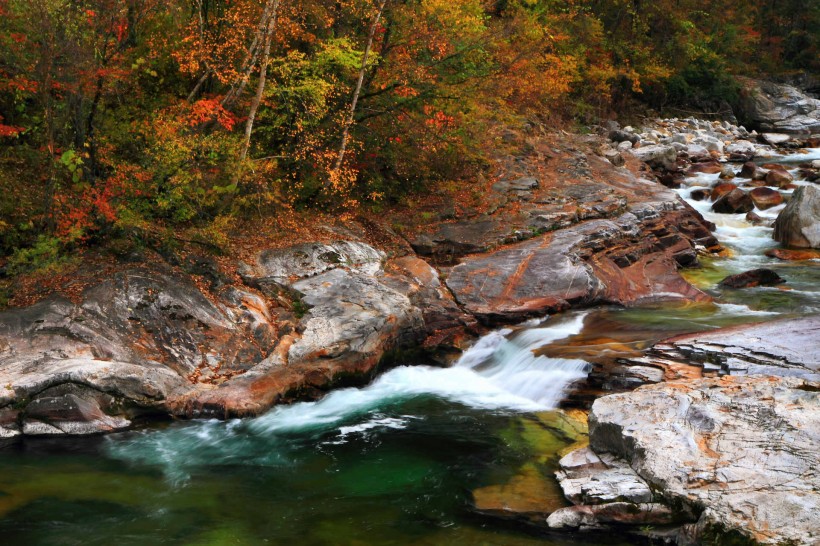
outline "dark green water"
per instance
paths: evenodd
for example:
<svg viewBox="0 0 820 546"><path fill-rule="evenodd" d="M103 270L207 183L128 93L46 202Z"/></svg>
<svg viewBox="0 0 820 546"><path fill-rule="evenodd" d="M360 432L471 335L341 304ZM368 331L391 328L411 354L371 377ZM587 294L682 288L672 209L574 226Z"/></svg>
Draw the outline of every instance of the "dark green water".
<svg viewBox="0 0 820 546"><path fill-rule="evenodd" d="M595 537L532 535L476 516L470 511L471 488L502 481L533 452L530 441L520 433L522 416L510 413L474 410L458 404L423 396L348 419L349 425L378 421L386 424L342 435L338 426L274 433L243 429L242 422L173 424L162 430L133 432L104 439L64 441L30 441L0 454L0 533L4 544L183 544L187 545L258 544L442 544L553 545L618 543ZM570 441L559 433L545 429L542 436L557 449ZM164 448L179 450L174 454L163 453Z"/></svg>

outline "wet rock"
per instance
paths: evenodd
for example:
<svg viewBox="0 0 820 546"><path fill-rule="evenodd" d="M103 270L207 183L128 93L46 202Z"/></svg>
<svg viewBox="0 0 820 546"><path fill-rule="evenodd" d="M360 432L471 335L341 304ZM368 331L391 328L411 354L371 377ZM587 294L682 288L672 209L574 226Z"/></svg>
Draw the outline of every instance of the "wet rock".
<svg viewBox="0 0 820 546"><path fill-rule="evenodd" d="M739 189L734 189L721 197L711 206L712 210L719 213L734 214L751 212L754 208L754 204L751 197L745 192Z"/></svg>
<svg viewBox="0 0 820 546"><path fill-rule="evenodd" d="M780 168L772 169L767 173L765 178L767 185L778 187L783 187L793 182L794 178L788 171L781 167Z"/></svg>
<svg viewBox="0 0 820 546"><path fill-rule="evenodd" d="M716 201L725 195L739 188L734 183L726 182L716 184L711 190L710 193L710 197L712 201Z"/></svg>
<svg viewBox="0 0 820 546"><path fill-rule="evenodd" d="M820 132L820 100L809 97L793 86L776 84L772 82L742 78L738 78L742 88L739 117L744 118L765 132L773 132L793 134L800 133L815 133Z"/></svg>
<svg viewBox="0 0 820 546"><path fill-rule="evenodd" d="M764 323L723 328L711 331L677 336L657 343L646 353L647 357L640 362L645 365L650 364L668 370L678 365L697 366L702 371L695 376L721 374L744 375L753 374L800 377L814 381L820 380L820 317L815 315L797 319L777 320Z"/></svg>
<svg viewBox="0 0 820 546"><path fill-rule="evenodd" d="M731 288L746 288L758 286L771 286L781 284L787 282L774 271L770 269L761 268L734 275L728 276L719 282L719 286Z"/></svg>
<svg viewBox="0 0 820 546"><path fill-rule="evenodd" d="M820 384L797 378L757 377L724 377L697 380L685 383L664 383L642 387L630 393L610 395L596 400L590 414L590 446L596 454L608 453L623 459L677 514L687 510L699 515L697 524L688 526L687 533L697 541L714 540L729 534L738 539L761 544L813 544L818 537L815 514L820 507L820 455L816 449L820 436Z"/></svg>
<svg viewBox="0 0 820 546"><path fill-rule="evenodd" d="M753 180L762 180L766 178L767 171L761 168L756 163L752 162L744 163L740 171L737 176L744 178L749 178Z"/></svg>
<svg viewBox="0 0 820 546"><path fill-rule="evenodd" d="M745 218L750 224L758 226L759 225L763 225L767 222L765 220L753 211L748 213Z"/></svg>
<svg viewBox="0 0 820 546"><path fill-rule="evenodd" d="M820 259L820 250L793 250L777 248L778 249L770 249L765 252L765 255L771 257L786 261L792 261L815 260Z"/></svg>
<svg viewBox="0 0 820 546"><path fill-rule="evenodd" d="M693 163L687 170L685 175L689 176L700 173L713 174L721 173L724 167L723 165L716 161L705 161L707 162Z"/></svg>
<svg viewBox="0 0 820 546"><path fill-rule="evenodd" d="M710 198L712 193L710 189L704 188L699 188L691 191L690 198L696 201L702 201Z"/></svg>
<svg viewBox="0 0 820 546"><path fill-rule="evenodd" d="M782 204L784 200L782 194L779 192L770 188L764 187L761 187L750 190L749 194L756 207L760 210L765 210L776 206Z"/></svg>
<svg viewBox="0 0 820 546"><path fill-rule="evenodd" d="M34 400L28 403L21 415L23 433L27 435L61 435L65 434L78 435L105 433L127 428L131 424L129 420L121 416L108 416L100 406L100 398L111 398L99 393L82 392L87 390L69 384L51 389L38 395Z"/></svg>
<svg viewBox="0 0 820 546"><path fill-rule="evenodd" d="M773 236L774 240L788 246L807 248L820 248L820 190L815 186L802 186L795 189L788 203L775 220Z"/></svg>

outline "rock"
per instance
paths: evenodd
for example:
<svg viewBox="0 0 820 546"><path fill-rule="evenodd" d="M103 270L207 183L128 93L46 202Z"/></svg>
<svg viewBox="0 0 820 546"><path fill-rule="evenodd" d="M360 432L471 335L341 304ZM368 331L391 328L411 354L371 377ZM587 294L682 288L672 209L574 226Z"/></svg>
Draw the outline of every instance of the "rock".
<svg viewBox="0 0 820 546"><path fill-rule="evenodd" d="M725 166L716 161L704 161L706 162L693 163L687 170L685 175L689 176L700 173L713 174L721 173L724 167Z"/></svg>
<svg viewBox="0 0 820 546"><path fill-rule="evenodd" d="M746 221L756 226L763 225L767 222L765 220L753 211L748 213L745 217Z"/></svg>
<svg viewBox="0 0 820 546"><path fill-rule="evenodd" d="M568 500L575 504L602 504L614 502L646 503L652 501L653 495L648 485L623 461L608 454L597 455L589 447L571 452L559 461L560 470L556 472L556 476Z"/></svg>
<svg viewBox="0 0 820 546"><path fill-rule="evenodd" d="M720 172L719 179L732 179L736 177L733 167L730 165L724 165Z"/></svg>
<svg viewBox="0 0 820 546"><path fill-rule="evenodd" d="M749 161L754 158L756 151L755 145L747 140L737 140L725 146L725 153L728 154L731 161Z"/></svg>
<svg viewBox="0 0 820 546"><path fill-rule="evenodd" d="M737 78L742 87L740 109L737 113L739 118L745 119L752 125L765 132L771 132L792 134L820 132L820 100L809 97L793 86L779 84L746 78Z"/></svg>
<svg viewBox="0 0 820 546"><path fill-rule="evenodd" d="M616 148L619 152L623 152L628 151L633 148L633 143L628 140L624 140L626 141L619 142L616 147Z"/></svg>
<svg viewBox="0 0 820 546"><path fill-rule="evenodd" d="M776 249L770 249L765 252L765 255L774 258L786 261L792 261L815 260L820 259L820 250L791 250L778 248Z"/></svg>
<svg viewBox="0 0 820 546"><path fill-rule="evenodd" d="M598 529L611 524L640 526L663 525L673 523L677 519L670 508L660 503L644 503L638 504L623 502L608 503L608 504L588 506L584 505L562 508L552 513L547 519L548 528L561 530L578 529L584 530Z"/></svg>
<svg viewBox="0 0 820 546"><path fill-rule="evenodd" d="M760 180L765 179L767 172L759 167L756 163L752 162L747 162L743 164L740 172L736 175L742 178L749 178L753 180Z"/></svg>
<svg viewBox="0 0 820 546"><path fill-rule="evenodd" d="M734 275L728 276L719 282L719 286L731 288L746 288L758 286L771 286L781 284L787 282L774 271L770 269L761 268Z"/></svg>
<svg viewBox="0 0 820 546"><path fill-rule="evenodd" d="M782 194L779 192L770 188L764 187L761 187L750 190L749 194L756 207L761 210L765 210L773 207L782 204L784 200Z"/></svg>
<svg viewBox="0 0 820 546"><path fill-rule="evenodd" d="M701 372L693 377L699 377L705 374L729 374L736 375L759 374L800 377L814 381L820 380L820 317L815 315L797 319L777 320L764 323L723 328L711 331L677 336L656 343L647 353L647 357L640 362L644 365L654 365L662 369L668 370L677 365L696 366L701 368Z"/></svg>
<svg viewBox="0 0 820 546"><path fill-rule="evenodd" d="M820 439L820 384L799 378L755 377L730 377L706 378L684 383L663 383L641 387L632 392L601 397L594 402L590 415L590 446L596 454L609 453L624 460L659 495L674 514L688 510L699 515L697 524L688 527L687 531L695 541L719 541L722 536L734 536L733 540L759 544L815 544L818 538L816 514L820 507L820 454L816 448Z"/></svg>
<svg viewBox="0 0 820 546"><path fill-rule="evenodd" d="M517 192L528 192L538 187L539 185L537 178L527 177L514 180L499 181L492 186L494 190L502 193Z"/></svg>
<svg viewBox="0 0 820 546"><path fill-rule="evenodd" d="M718 154L722 154L724 150L724 145L722 141L717 138L705 135L700 135L693 140L694 144L699 145L706 149L709 152L714 152Z"/></svg>
<svg viewBox="0 0 820 546"><path fill-rule="evenodd" d="M693 143L686 145L680 145L676 143L671 144L676 150L683 149L692 160L704 160L710 158L711 156L708 148L702 145Z"/></svg>
<svg viewBox="0 0 820 546"><path fill-rule="evenodd" d="M790 183L794 180L793 176L789 172L782 168L769 170L765 178L767 185L778 187L783 187Z"/></svg>
<svg viewBox="0 0 820 546"><path fill-rule="evenodd" d="M285 286L294 279L308 277L341 267L372 274L379 270L386 254L364 243L353 241L338 241L329 244L317 243L306 243L282 249L265 250L259 253L255 264L244 268L241 272L244 280L253 285L265 286L272 283L281 286Z"/></svg>
<svg viewBox="0 0 820 546"><path fill-rule="evenodd" d="M696 201L700 201L705 200L710 198L711 194L711 190L706 188L698 188L693 190L692 190L690 194L690 198Z"/></svg>
<svg viewBox="0 0 820 546"><path fill-rule="evenodd" d="M615 142L621 143L622 142L629 142L633 145L640 141L640 137L636 134L632 132L624 130L614 130L609 132L609 139Z"/></svg>
<svg viewBox="0 0 820 546"><path fill-rule="evenodd" d="M608 150L604 153L604 157L611 163L615 166L623 166L625 162L624 158L619 151L615 150Z"/></svg>
<svg viewBox="0 0 820 546"><path fill-rule="evenodd" d="M787 134L777 133L762 133L761 137L763 141L772 146L779 146L787 143L792 140L791 136Z"/></svg>
<svg viewBox="0 0 820 546"><path fill-rule="evenodd" d="M716 201L725 195L739 188L734 183L724 182L715 185L710 191L710 197L712 201Z"/></svg>
<svg viewBox="0 0 820 546"><path fill-rule="evenodd" d="M668 170L672 170L676 169L677 152L673 146L665 145L652 145L633 149L632 148L631 153L640 160L646 163L653 168L662 168Z"/></svg>
<svg viewBox="0 0 820 546"><path fill-rule="evenodd" d="M702 224L688 216L692 211L680 210L677 222L670 215L663 221L648 220L640 221L635 213L627 213L613 220L595 220L487 254L468 257L452 269L446 282L456 299L467 311L490 323L516 321L564 309L570 306L602 302L625 304L672 298L703 300L706 296L684 281L677 272L676 263L694 263L696 259L692 243L681 231L691 229L706 241L711 236Z"/></svg>
<svg viewBox="0 0 820 546"><path fill-rule="evenodd" d="M774 240L788 246L808 248L820 248L820 190L815 186L802 186L795 189L788 203L775 220L773 236Z"/></svg>
<svg viewBox="0 0 820 546"><path fill-rule="evenodd" d="M712 210L719 213L733 214L750 212L754 208L754 204L750 196L746 193L739 189L735 189L721 197L711 206Z"/></svg>

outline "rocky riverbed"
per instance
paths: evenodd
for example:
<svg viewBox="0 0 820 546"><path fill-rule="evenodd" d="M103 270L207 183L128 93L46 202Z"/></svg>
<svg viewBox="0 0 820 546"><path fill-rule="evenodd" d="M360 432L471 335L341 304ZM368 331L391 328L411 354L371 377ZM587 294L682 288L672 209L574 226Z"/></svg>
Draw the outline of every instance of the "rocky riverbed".
<svg viewBox="0 0 820 546"><path fill-rule="evenodd" d="M397 235L387 217L383 225L328 226L333 238L262 249L225 271L203 256L193 268L151 259L97 278L78 295L53 295L33 305L0 312L0 441L110 433L162 418L236 418L262 415L276 405L323 397L332 388L366 384L390 365L412 361L441 365L485 333L448 377L435 368L417 369L465 396L476 370L497 381L481 400L488 407L530 411L556 403L590 408L589 446L577 419L544 425L556 445L580 441L560 462L557 476L570 507L552 493L556 482L541 470L553 464L552 452L524 465L508 484L486 485L475 492L477 510L495 517L523 513L527 523L545 529L618 529L684 544L731 539L760 544L816 544L817 474L820 311L810 286L816 279L820 203L816 100L783 91L788 101L771 106L772 88L747 81L749 98L745 115L762 129L759 134L731 121L656 119L637 129L610 123L595 135L528 136L519 156L502 156L478 207L456 215L442 208L419 228ZM569 326L538 322L546 315L601 306L637 309L742 309L732 316L786 314L782 320L674 336L621 335L599 319L594 341L583 332L584 315ZM388 375L356 399L402 392ZM725 261L719 278L698 282L720 260ZM746 305L756 298L775 302L776 311ZM523 329L489 330L535 319ZM451 392L430 383L418 392ZM784 123L766 123L766 116L780 116ZM556 375L543 380L545 362ZM515 402L496 402L512 392Z"/></svg>

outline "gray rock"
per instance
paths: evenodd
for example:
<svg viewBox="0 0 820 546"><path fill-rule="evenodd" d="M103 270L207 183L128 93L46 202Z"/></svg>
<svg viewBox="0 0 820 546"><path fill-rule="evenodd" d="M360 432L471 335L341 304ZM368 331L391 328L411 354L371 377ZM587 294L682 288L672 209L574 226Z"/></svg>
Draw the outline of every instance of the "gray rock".
<svg viewBox="0 0 820 546"><path fill-rule="evenodd" d="M372 277L359 272L340 269L334 269L325 273L296 282L292 287L303 295L302 300L310 309L300 323L301 338L294 342L288 353L288 363L295 363L317 358L334 358L342 356L369 355L379 351L387 344L386 340L398 340L404 335L412 336L421 330L422 321L420 311L412 305L408 297L393 290Z"/></svg>
<svg viewBox="0 0 820 546"><path fill-rule="evenodd" d="M734 161L749 161L754 158L756 152L756 148L754 144L747 140L737 140L725 146L725 153L729 155L730 159Z"/></svg>
<svg viewBox="0 0 820 546"><path fill-rule="evenodd" d="M586 530L600 529L612 524L621 525L663 525L673 523L676 519L671 509L661 503L639 503L616 502L602 505L580 505L562 508L551 513L547 519L547 524L550 529L569 530L575 529Z"/></svg>
<svg viewBox="0 0 820 546"><path fill-rule="evenodd" d="M564 492L565 497L575 504L595 505L616 502L645 503L653 501L653 495L648 485L623 461L604 452L600 457L587 447L571 452L559 461L560 470L556 472L556 476Z"/></svg>
<svg viewBox="0 0 820 546"><path fill-rule="evenodd" d="M820 100L809 97L793 86L776 84L772 82L763 81L746 78L738 78L743 88L742 98L738 115L756 126L764 132L793 134L802 133L813 133L820 132Z"/></svg>
<svg viewBox="0 0 820 546"><path fill-rule="evenodd" d="M786 207L779 213L774 225L773 239L785 245L804 248L820 248L820 189L813 185L798 187L793 193Z"/></svg>
<svg viewBox="0 0 820 546"><path fill-rule="evenodd" d="M281 249L264 250L259 254L255 264L246 268L242 273L246 280L255 283L273 282L284 285L289 284L298 279L320 274L326 271L342 267L370 274L377 272L385 258L385 254L364 243L355 241L339 241L328 244L318 243L308 243Z"/></svg>
<svg viewBox="0 0 820 546"><path fill-rule="evenodd" d="M820 439L820 384L803 379L754 376L696 380L688 383L665 383L642 387L630 393L612 395L595 400L590 415L590 446L597 453L611 453L623 459L671 506L687 508L701 515L695 530L701 537L731 532L751 542L763 544L816 544L820 537L815 516L820 507L820 454L816 448Z"/></svg>
<svg viewBox="0 0 820 546"><path fill-rule="evenodd" d="M640 160L645 162L654 168L663 168L669 170L674 169L676 165L677 151L672 145L650 145L632 149L631 153Z"/></svg>

